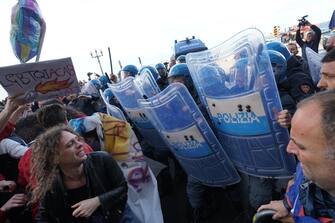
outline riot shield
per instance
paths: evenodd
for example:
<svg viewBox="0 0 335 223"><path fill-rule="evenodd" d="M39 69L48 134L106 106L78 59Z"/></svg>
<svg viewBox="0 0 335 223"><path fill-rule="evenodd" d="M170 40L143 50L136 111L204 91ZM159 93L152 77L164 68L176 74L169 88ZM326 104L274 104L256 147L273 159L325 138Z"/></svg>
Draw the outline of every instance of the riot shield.
<svg viewBox="0 0 335 223"><path fill-rule="evenodd" d="M116 106L109 103L109 99L105 97L102 91L103 90L100 90L100 94L102 99L103 99L103 101L106 106L107 110L107 114L114 117L119 119L122 120L127 121L125 115L124 116L123 111Z"/></svg>
<svg viewBox="0 0 335 223"><path fill-rule="evenodd" d="M112 91L115 97L117 98L130 120L134 123L146 142L153 147L158 151L168 151L168 147L167 147L157 131L152 124L148 119L145 114L143 108L141 108L137 101L139 99L143 99L144 94L134 83L134 77L128 77L121 82L114 84L107 84Z"/></svg>
<svg viewBox="0 0 335 223"><path fill-rule="evenodd" d="M322 56L311 49L312 48L306 47L306 55L308 63L309 71L315 85L318 83L321 77L320 73L321 69L321 62Z"/></svg>
<svg viewBox="0 0 335 223"><path fill-rule="evenodd" d="M144 68L139 75L135 77L134 82L141 92L143 92L143 98L147 98L152 96L155 95L160 92L160 89L153 75L150 70L151 69L145 68Z"/></svg>
<svg viewBox="0 0 335 223"><path fill-rule="evenodd" d="M215 127L220 142L232 161L239 170L247 174L263 177L284 177L291 176L295 170L295 162L294 157L286 152L289 137L287 129L281 128L276 120L277 112L282 110L282 108L271 65L268 55L265 51L263 34L257 29L248 29L239 33L219 46L204 52L187 54L187 63L200 98L205 106Z"/></svg>
<svg viewBox="0 0 335 223"><path fill-rule="evenodd" d="M239 182L239 177L236 170L212 131L187 89L183 84L177 83L173 83L160 93L146 100L139 100L139 102L145 110L145 113L159 132L164 140L181 164L188 175L193 177L200 181L204 184L212 186L221 186L233 184Z"/></svg>

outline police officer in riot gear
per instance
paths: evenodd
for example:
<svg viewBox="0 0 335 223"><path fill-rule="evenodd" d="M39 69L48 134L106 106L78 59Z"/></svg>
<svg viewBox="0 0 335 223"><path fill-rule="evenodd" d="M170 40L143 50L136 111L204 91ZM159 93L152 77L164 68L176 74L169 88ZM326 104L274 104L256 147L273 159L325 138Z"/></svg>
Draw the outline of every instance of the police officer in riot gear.
<svg viewBox="0 0 335 223"><path fill-rule="evenodd" d="M160 77L158 78L157 83L161 90L165 89L168 86L167 73L168 75L167 70L164 64L160 63L159 63L155 65L155 67L158 72Z"/></svg>
<svg viewBox="0 0 335 223"><path fill-rule="evenodd" d="M137 75L139 71L138 72L138 68L134 65L130 64L122 68L121 73L121 78L122 80L129 76L135 77L135 75Z"/></svg>
<svg viewBox="0 0 335 223"><path fill-rule="evenodd" d="M287 68L285 72L285 77L286 75L287 80L282 82L281 86L287 89L287 90L295 102L296 103L314 94L316 89L313 82L312 78L309 74L305 73L301 63L294 57L290 53L285 45L279 42L271 42L266 45L268 50L272 50L276 51L280 53L285 57L287 64Z"/></svg>

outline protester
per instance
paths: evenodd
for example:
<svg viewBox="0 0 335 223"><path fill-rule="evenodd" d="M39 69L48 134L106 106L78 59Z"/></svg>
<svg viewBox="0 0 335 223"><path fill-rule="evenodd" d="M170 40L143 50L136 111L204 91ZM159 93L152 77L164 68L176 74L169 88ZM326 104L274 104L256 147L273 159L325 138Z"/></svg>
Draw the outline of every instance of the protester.
<svg viewBox="0 0 335 223"><path fill-rule="evenodd" d="M28 109L27 105L24 105L20 106L19 100L15 97L8 97L4 108L1 112L0 115L0 140L5 138L9 136L13 131L15 126L16 121L18 120L26 109Z"/></svg>
<svg viewBox="0 0 335 223"><path fill-rule="evenodd" d="M321 61L322 65L321 70L321 78L318 83L317 87L321 89L335 89L335 49L332 49L327 53Z"/></svg>
<svg viewBox="0 0 335 223"><path fill-rule="evenodd" d="M22 206L26 204L28 199L26 195L21 193L22 194L14 194L0 209L0 223L4 223L6 218L6 212L7 212L12 209L16 207L18 207Z"/></svg>
<svg viewBox="0 0 335 223"><path fill-rule="evenodd" d="M334 48L335 48L335 34L334 34L328 38L325 46L325 50L328 52Z"/></svg>
<svg viewBox="0 0 335 223"><path fill-rule="evenodd" d="M287 44L288 49L292 55L296 57L298 59L302 58L298 55L299 52L297 44L295 42L291 42Z"/></svg>
<svg viewBox="0 0 335 223"><path fill-rule="evenodd" d="M318 53L319 44L321 39L321 30L316 25L312 25L309 21L306 20L304 24L299 24L298 28L296 32L296 40L297 44L301 47L302 51L302 57L303 57L305 61L307 61L306 52L306 47L308 47L310 48L317 53ZM309 27L313 30L305 33L305 40L302 39L301 34L301 27L304 26L311 26Z"/></svg>
<svg viewBox="0 0 335 223"><path fill-rule="evenodd" d="M302 57L298 55L299 52L297 44L294 42L292 42L287 44L287 47L290 52L295 59L301 63L303 71L307 74L311 74L310 73L308 65L308 61L305 61Z"/></svg>
<svg viewBox="0 0 335 223"><path fill-rule="evenodd" d="M36 222L77 222L85 218L89 218L91 222L119 222L123 215L125 209L127 198L127 184L120 169L115 161L107 153L101 152L93 153L86 155L83 148L83 142L80 136L71 129L63 125L48 129L45 133L40 136L34 145L32 159L32 171L33 175L37 181L33 191L32 202L42 199Z"/></svg>
<svg viewBox="0 0 335 223"><path fill-rule="evenodd" d="M28 145L32 143L38 135L42 133L44 130L44 128L38 123L37 118L36 112L33 113L28 115L22 118L17 121L14 133L19 137Z"/></svg>
<svg viewBox="0 0 335 223"><path fill-rule="evenodd" d="M297 170L294 182L288 189L285 199L280 201L273 201L269 204L261 206L259 210L268 209L272 209L276 211L272 219L278 219L283 222L287 222L294 219L294 222L333 222L335 219L335 160L334 140L335 130L335 91L326 91L317 94L299 103L298 108L292 120L291 139L287 147L287 152L294 154L300 162L297 166ZM306 117L314 117L307 122Z"/></svg>
<svg viewBox="0 0 335 223"><path fill-rule="evenodd" d="M54 126L61 124L66 124L68 123L67 114L65 107L59 104L53 104L42 107L37 113L37 120L41 127L45 130ZM25 153L20 160L19 164L19 182L24 188L30 181L30 172L31 174L30 167L30 162L32 151L30 147ZM84 144L84 149L86 153L89 153L93 151L91 147L87 144ZM35 135L35 139L37 137L40 132L37 132L37 135Z"/></svg>
<svg viewBox="0 0 335 223"><path fill-rule="evenodd" d="M23 145L20 143L14 140L9 138L4 138L6 139L1 140L0 145L0 155L4 154L8 154L13 158L19 158L23 156L26 151L27 151L28 147L27 145Z"/></svg>
<svg viewBox="0 0 335 223"><path fill-rule="evenodd" d="M14 129L16 122L20 119L22 115L29 107L29 105L24 105L18 106L16 107L15 103L12 103L12 99L8 99L6 105L5 109L2 111L0 115L2 119L1 121L3 122L7 121L7 124L2 125L1 127L6 126L1 135L4 134L3 137L0 137L0 155L4 154L8 154L12 157L15 158L19 158L24 154L27 149L26 143L22 141L17 137L15 137L19 140L14 140L14 136L12 139L10 136L14 131Z"/></svg>

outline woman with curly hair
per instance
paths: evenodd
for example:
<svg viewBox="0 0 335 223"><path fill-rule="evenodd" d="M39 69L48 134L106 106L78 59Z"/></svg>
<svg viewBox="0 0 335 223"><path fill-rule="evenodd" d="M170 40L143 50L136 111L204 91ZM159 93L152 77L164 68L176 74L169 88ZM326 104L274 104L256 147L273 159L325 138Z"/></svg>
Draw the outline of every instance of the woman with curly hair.
<svg viewBox="0 0 335 223"><path fill-rule="evenodd" d="M115 161L106 152L97 152L86 155L83 149L83 139L71 129L63 124L49 129L43 134L39 136L33 147L31 177L36 180L30 182L34 184L31 202L41 201L39 212L35 222L93 222L91 223L119 222L123 215L127 199L127 184L119 167Z"/></svg>

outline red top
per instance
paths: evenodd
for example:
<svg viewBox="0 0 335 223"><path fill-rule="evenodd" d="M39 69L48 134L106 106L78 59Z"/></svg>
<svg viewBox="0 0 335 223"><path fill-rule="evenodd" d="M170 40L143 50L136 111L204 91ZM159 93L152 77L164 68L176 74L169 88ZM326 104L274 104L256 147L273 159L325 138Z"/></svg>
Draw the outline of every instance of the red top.
<svg viewBox="0 0 335 223"><path fill-rule="evenodd" d="M0 133L0 141L5 138L6 138L14 131L15 125L13 123L9 122L8 122L6 126Z"/></svg>

